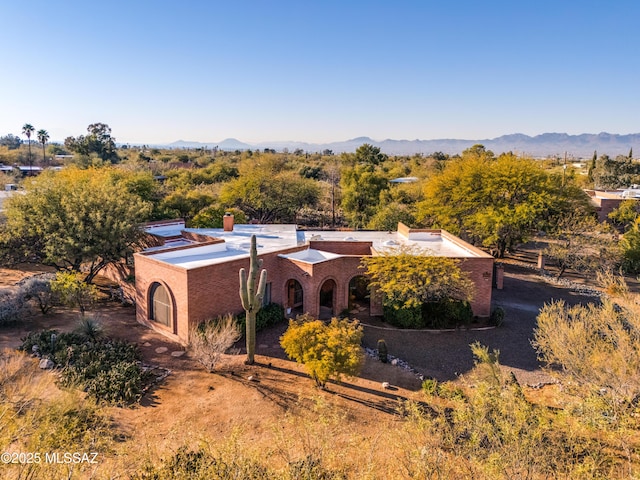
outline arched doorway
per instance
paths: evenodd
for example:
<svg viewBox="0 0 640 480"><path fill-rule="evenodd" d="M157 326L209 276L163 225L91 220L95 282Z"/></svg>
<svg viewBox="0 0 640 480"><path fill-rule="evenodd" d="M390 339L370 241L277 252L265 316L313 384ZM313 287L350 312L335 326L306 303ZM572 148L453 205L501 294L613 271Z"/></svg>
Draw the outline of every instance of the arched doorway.
<svg viewBox="0 0 640 480"><path fill-rule="evenodd" d="M298 281L294 279L290 279L287 283L286 290L286 308L292 310L290 311L287 310L287 314L299 314L304 313L304 294L302 286Z"/></svg>
<svg viewBox="0 0 640 480"><path fill-rule="evenodd" d="M155 282L151 285L149 297L149 319L166 327L173 328L173 323L172 306L169 293L166 287L157 282Z"/></svg>
<svg viewBox="0 0 640 480"><path fill-rule="evenodd" d="M359 275L351 279L349 283L349 311L353 314L364 312L370 308L369 280L365 276Z"/></svg>
<svg viewBox="0 0 640 480"><path fill-rule="evenodd" d="M336 282L332 279L327 279L322 285L320 289L319 298L319 318L324 319L331 318L335 313L334 309L335 307L335 302Z"/></svg>

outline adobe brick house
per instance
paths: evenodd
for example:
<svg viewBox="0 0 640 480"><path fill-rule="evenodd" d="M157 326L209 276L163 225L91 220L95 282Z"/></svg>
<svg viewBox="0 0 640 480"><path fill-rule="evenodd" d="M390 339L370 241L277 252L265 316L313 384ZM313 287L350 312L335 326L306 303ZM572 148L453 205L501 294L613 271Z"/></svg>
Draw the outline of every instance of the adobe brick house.
<svg viewBox="0 0 640 480"><path fill-rule="evenodd" d="M283 305L291 315L306 313L325 319L345 311L362 311L368 308L372 315L382 315L382 304L376 295L366 296L366 285L360 265L362 256L375 255L383 249L391 249L402 244L413 244L429 250L434 254L460 259L462 268L476 285L475 297L471 305L475 316L487 317L490 313L493 267L493 257L443 230L416 230L399 223L397 232L350 231L329 231L313 232L297 230L296 225L233 225L233 216L228 216L223 229L185 229L182 222L157 223L148 227L146 232L160 239L162 244L134 255L135 265L137 320L182 343L188 343L189 331L201 322L230 312L235 314L243 312L239 296L238 273L241 267L248 268L250 236L256 234L259 254L268 273L268 280L265 303L274 302Z"/></svg>

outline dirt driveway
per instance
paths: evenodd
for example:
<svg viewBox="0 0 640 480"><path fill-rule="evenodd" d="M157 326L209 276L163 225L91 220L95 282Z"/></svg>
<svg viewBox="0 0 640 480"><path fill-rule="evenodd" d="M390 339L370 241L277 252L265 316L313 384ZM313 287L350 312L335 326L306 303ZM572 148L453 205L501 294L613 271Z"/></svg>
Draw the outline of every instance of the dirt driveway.
<svg viewBox="0 0 640 480"><path fill-rule="evenodd" d="M534 271L517 265L505 264L504 290L493 290L493 308L500 306L505 310L505 321L501 327L486 330L424 331L409 331L389 328L380 322L365 328L364 345L375 349L378 338L385 338L390 354L405 360L422 374L436 378L441 381L454 379L459 375L468 372L473 366L473 358L469 345L477 341L491 349L498 349L500 353L500 364L514 372L520 382L531 385L551 380L541 370L535 352L530 343L539 310L544 304L556 300L563 299L569 304L597 302L597 297L581 295L568 288L555 285L544 280Z"/></svg>

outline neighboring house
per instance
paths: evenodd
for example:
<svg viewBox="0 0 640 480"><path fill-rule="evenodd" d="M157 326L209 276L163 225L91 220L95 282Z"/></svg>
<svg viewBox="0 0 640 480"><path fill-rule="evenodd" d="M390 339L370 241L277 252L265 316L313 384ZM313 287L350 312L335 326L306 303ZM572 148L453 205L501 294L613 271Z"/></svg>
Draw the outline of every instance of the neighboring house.
<svg viewBox="0 0 640 480"><path fill-rule="evenodd" d="M345 311L360 312L367 310L373 315L382 315L382 305L377 295L368 295L360 259L406 243L427 249L435 255L460 258L462 270L467 271L475 285L475 297L471 305L475 316L488 317L490 313L494 258L443 230L413 230L400 223L397 232L365 231L301 231L294 225L234 225L232 215L224 216L224 229L185 229L183 221L158 222L147 227L146 231L161 241L162 245L149 248L134 255L137 319L177 341L187 344L190 331L201 322L230 312L235 314L243 312L239 295L239 269L249 267L250 236L257 235L258 255L269 275L264 303L274 302L283 305L289 315L307 313L320 318L329 318Z"/></svg>
<svg viewBox="0 0 640 480"><path fill-rule="evenodd" d="M608 215L614 210L619 207L620 203L625 200L638 200L640 197L640 186L634 185L627 189L611 190L585 190L589 196L592 204L595 206L598 216L598 221L603 222L608 220Z"/></svg>

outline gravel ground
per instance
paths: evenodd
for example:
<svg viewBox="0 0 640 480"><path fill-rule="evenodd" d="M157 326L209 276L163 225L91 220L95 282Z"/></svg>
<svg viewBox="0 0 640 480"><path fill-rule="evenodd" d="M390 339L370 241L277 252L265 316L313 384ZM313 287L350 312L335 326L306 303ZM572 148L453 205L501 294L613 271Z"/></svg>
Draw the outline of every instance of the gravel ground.
<svg viewBox="0 0 640 480"><path fill-rule="evenodd" d="M504 290L493 290L493 308L500 306L505 310L505 321L501 327L481 330L429 331L397 330L377 321L365 322L364 346L375 350L378 339L384 338L390 354L406 362L420 374L443 381L452 380L473 368L473 358L469 345L476 341L500 352L500 363L507 369L514 372L521 384L536 385L553 380L541 370L535 351L530 343L539 309L546 303L563 298L568 304L598 302L598 296L589 295L582 287L576 290L567 285L558 285L542 278L537 271L519 265L505 264Z"/></svg>

